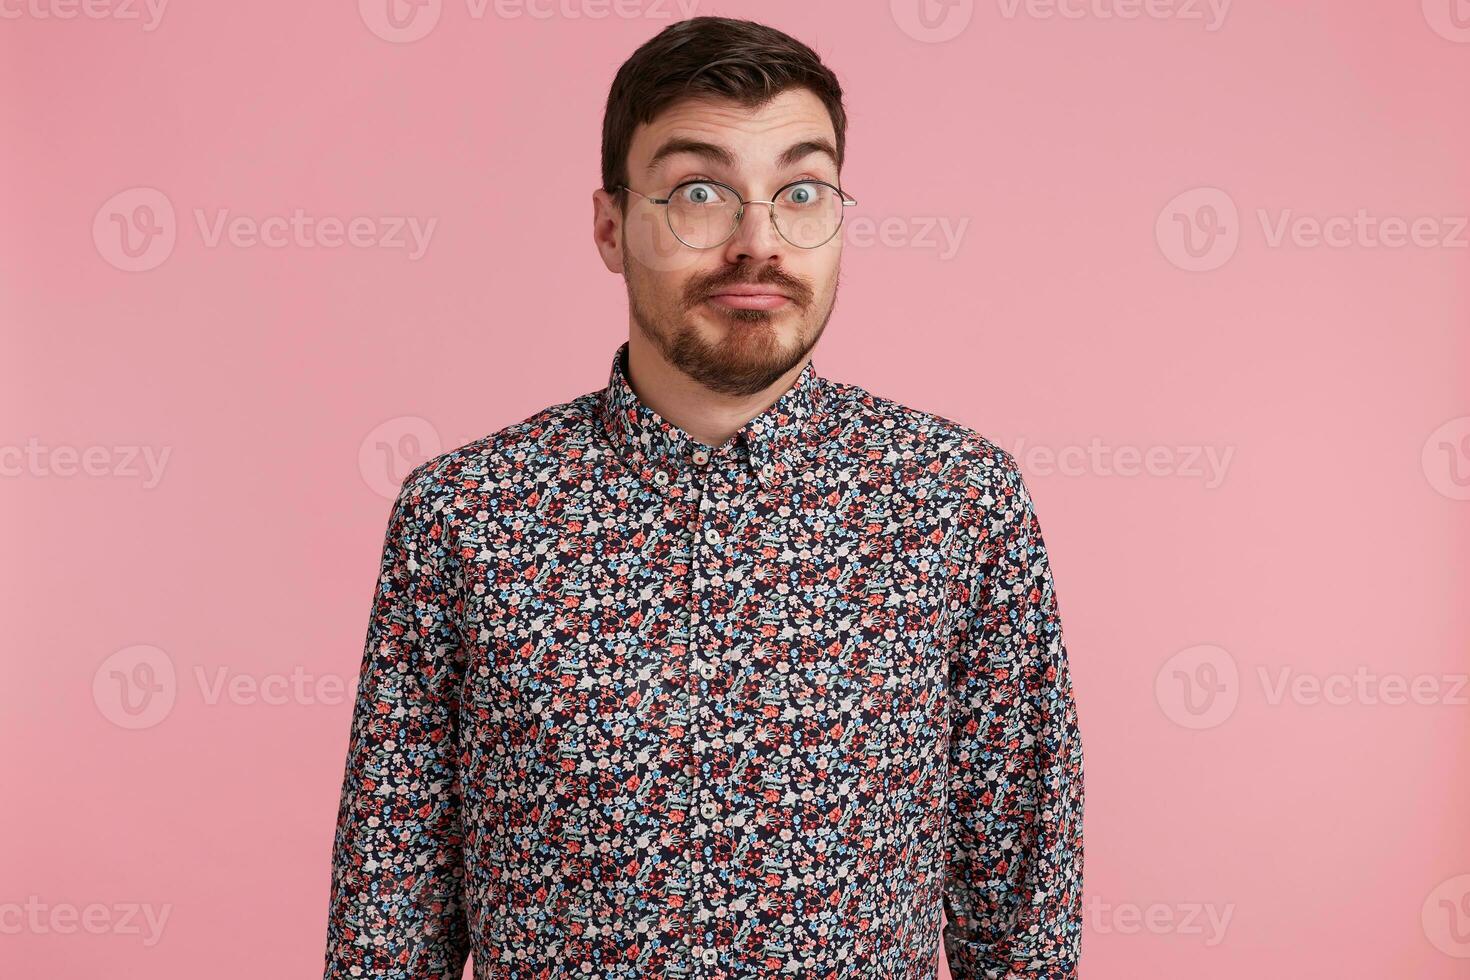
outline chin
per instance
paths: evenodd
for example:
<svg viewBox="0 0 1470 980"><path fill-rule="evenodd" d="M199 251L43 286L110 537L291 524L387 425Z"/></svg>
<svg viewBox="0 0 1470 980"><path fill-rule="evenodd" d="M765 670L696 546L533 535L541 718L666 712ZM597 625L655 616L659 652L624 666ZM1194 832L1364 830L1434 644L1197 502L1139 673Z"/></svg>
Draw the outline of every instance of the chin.
<svg viewBox="0 0 1470 980"><path fill-rule="evenodd" d="M784 334L789 333L793 330L789 325L794 319L792 310L785 308L778 310L747 310L722 307L707 302L702 308L703 318L722 333L736 329L765 328L779 331Z"/></svg>
<svg viewBox="0 0 1470 980"><path fill-rule="evenodd" d="M732 351L737 351L761 360L770 359L772 354L792 348L796 339L796 331L792 326L778 323L775 319L768 316L752 317L738 315L717 317L707 336L713 345Z"/></svg>

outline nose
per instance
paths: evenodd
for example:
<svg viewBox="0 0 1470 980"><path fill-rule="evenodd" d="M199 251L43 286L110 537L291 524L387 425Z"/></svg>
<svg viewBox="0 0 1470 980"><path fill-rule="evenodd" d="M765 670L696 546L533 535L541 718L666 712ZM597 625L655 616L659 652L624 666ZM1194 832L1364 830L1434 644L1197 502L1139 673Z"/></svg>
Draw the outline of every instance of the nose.
<svg viewBox="0 0 1470 980"><path fill-rule="evenodd" d="M777 258L789 246L775 225L775 206L772 202L749 201L744 203L736 218L736 229L725 245L727 260L733 262L744 260L757 260Z"/></svg>

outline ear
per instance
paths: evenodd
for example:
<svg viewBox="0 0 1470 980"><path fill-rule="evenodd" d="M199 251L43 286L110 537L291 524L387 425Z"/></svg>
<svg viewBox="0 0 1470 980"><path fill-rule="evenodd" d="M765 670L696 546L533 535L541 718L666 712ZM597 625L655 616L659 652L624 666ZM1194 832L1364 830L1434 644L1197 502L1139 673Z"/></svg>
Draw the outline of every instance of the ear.
<svg viewBox="0 0 1470 980"><path fill-rule="evenodd" d="M600 188L593 193L593 238L606 268L614 274L623 274L624 252L622 248L622 231L624 216L621 211L619 194L612 194Z"/></svg>

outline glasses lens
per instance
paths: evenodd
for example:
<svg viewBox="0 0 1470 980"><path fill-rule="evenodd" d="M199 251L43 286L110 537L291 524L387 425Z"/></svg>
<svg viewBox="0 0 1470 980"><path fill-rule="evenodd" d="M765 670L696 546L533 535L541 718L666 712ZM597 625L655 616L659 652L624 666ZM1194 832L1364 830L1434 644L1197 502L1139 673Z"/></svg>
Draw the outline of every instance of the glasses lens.
<svg viewBox="0 0 1470 980"><path fill-rule="evenodd" d="M730 190L712 183L694 182L681 185L673 190L667 209L670 226L679 239L689 246L700 248L712 247L724 241L732 232L740 205L739 201Z"/></svg>
<svg viewBox="0 0 1470 980"><path fill-rule="evenodd" d="M842 217L842 200L836 190L827 184L815 182L793 184L783 190L776 202L775 214L778 228L787 239L799 247L816 247L831 239L839 227Z"/></svg>
<svg viewBox="0 0 1470 980"><path fill-rule="evenodd" d="M741 202L732 191L717 184L705 182L690 182L674 188L667 206L669 223L676 236L687 245L697 248L713 247L727 240L735 228ZM842 198L836 190L827 184L813 181L794 184L784 189L775 203L775 218L778 229L787 240L799 247L811 248L825 243L834 236L842 220Z"/></svg>

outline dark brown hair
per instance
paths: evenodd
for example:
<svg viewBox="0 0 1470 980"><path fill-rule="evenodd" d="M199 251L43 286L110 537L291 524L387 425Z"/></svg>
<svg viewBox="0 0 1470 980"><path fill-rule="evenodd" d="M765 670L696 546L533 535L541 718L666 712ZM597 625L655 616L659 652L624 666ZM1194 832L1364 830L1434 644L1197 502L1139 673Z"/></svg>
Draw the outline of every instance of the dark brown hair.
<svg viewBox="0 0 1470 980"><path fill-rule="evenodd" d="M672 24L639 47L620 67L611 85L604 115L602 149L602 189L617 196L625 208L627 195L618 189L628 181L627 158L636 126L650 122L673 104L687 98L730 99L747 108L757 108L789 88L804 87L813 92L826 106L833 126L839 172L845 155L846 116L839 81L810 47L778 30L749 20L702 15Z"/></svg>

